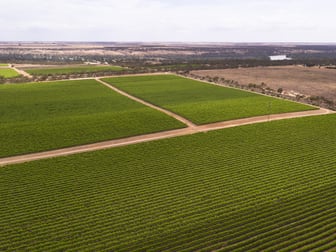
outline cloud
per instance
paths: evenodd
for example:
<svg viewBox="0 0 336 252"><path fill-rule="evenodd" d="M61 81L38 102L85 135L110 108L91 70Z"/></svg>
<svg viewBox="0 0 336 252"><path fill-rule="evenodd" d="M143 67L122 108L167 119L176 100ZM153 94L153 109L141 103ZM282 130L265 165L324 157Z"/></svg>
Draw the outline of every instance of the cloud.
<svg viewBox="0 0 336 252"><path fill-rule="evenodd" d="M0 18L1 40L84 40L95 41L99 40L110 41L238 41L313 41L329 42L336 41L336 29L333 24L333 11L336 7L336 3L330 0L322 0L318 1L306 0L297 1L289 0L278 1L268 0L229 0L225 1L215 0L172 0L168 1L158 0L94 0L62 0L54 1L32 0L11 0L6 3L6 8L0 8Z"/></svg>

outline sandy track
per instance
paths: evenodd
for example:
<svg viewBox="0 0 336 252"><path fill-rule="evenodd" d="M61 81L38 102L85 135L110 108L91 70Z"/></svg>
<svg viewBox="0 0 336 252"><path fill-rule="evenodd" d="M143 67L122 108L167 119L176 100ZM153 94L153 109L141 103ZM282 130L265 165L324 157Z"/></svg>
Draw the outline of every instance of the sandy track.
<svg viewBox="0 0 336 252"><path fill-rule="evenodd" d="M185 124L189 127L194 128L192 127L196 127L196 125L190 121L172 112L157 106L147 102L143 100L129 94L107 83L98 78L96 78L96 81L100 82L102 84L118 93L131 99L146 106L150 107L168 115Z"/></svg>
<svg viewBox="0 0 336 252"><path fill-rule="evenodd" d="M10 67L14 70L19 74L29 78L33 78L32 75L31 75L28 73L13 66Z"/></svg>
<svg viewBox="0 0 336 252"><path fill-rule="evenodd" d="M235 127L245 125L278 120L302 117L322 115L325 114L334 113L336 112L325 109L317 110L270 115L247 118L209 124L205 125L189 127L181 129L162 132L143 135L95 143L72 147L65 148L54 150L11 157L3 158L0 159L0 166L27 162L35 160L64 156L80 153L88 152L105 149L151 141L187 135L221 129Z"/></svg>

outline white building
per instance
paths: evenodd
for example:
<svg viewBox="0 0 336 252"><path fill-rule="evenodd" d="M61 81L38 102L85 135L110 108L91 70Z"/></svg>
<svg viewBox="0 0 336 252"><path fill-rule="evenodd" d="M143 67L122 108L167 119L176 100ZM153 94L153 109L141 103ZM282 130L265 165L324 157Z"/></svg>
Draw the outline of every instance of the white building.
<svg viewBox="0 0 336 252"><path fill-rule="evenodd" d="M286 60L291 60L291 58L288 58L287 55L272 55L274 56L269 56L271 61Z"/></svg>

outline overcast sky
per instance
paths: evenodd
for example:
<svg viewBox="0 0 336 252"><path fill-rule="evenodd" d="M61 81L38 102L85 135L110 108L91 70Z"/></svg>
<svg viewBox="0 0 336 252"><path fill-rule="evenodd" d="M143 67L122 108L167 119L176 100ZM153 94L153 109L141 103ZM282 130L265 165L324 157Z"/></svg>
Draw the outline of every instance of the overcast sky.
<svg viewBox="0 0 336 252"><path fill-rule="evenodd" d="M229 42L336 42L336 0L330 0L190 0L12 0L8 1L0 0L0 41L140 41Z"/></svg>

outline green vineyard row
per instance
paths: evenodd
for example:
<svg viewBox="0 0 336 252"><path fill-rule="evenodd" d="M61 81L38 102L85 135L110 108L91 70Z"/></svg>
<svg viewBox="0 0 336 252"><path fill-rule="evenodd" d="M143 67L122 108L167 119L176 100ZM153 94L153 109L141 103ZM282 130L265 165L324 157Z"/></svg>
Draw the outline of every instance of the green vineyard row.
<svg viewBox="0 0 336 252"><path fill-rule="evenodd" d="M230 88L217 86L173 75L157 75L153 76L142 76L122 77L108 78L103 80L114 86L146 101L174 112L190 120L196 124L203 124L262 115L299 111L317 109L310 106L265 96L258 94Z"/></svg>
<svg viewBox="0 0 336 252"><path fill-rule="evenodd" d="M82 80L78 81L71 81L9 85L0 85L0 137L1 141L0 150L0 157L29 153L108 140L184 127L185 125L162 113L131 100L105 87L94 80Z"/></svg>
<svg viewBox="0 0 336 252"><path fill-rule="evenodd" d="M63 250L70 251L206 251L323 251L335 248L336 214L336 203L334 198L336 173L336 129L334 125L336 115L322 116L278 121L240 127L145 143L106 150L3 167L0 174L0 250L57 251Z"/></svg>

